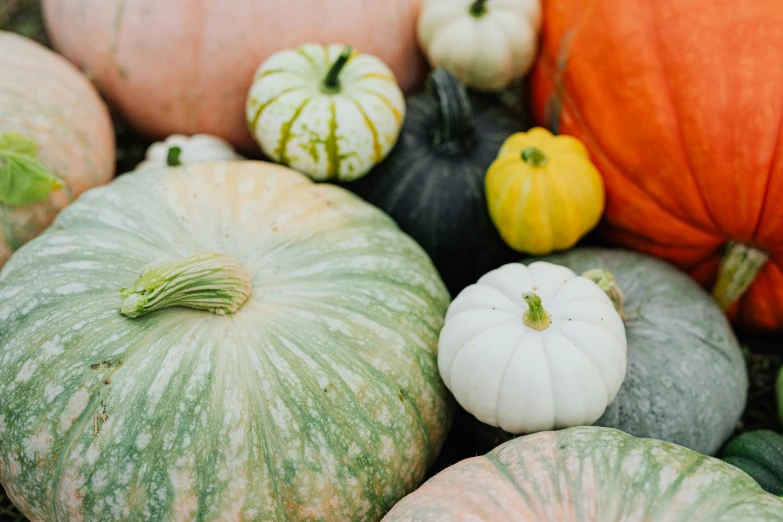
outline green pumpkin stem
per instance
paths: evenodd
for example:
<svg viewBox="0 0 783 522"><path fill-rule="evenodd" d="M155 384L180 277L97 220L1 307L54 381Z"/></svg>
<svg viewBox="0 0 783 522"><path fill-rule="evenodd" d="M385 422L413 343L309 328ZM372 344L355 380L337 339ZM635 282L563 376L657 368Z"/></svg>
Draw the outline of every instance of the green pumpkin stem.
<svg viewBox="0 0 783 522"><path fill-rule="evenodd" d="M121 313L129 318L136 318L159 309L178 306L207 311L220 315L234 313L245 303L252 291L251 279L242 264L232 257L215 253L201 253L176 261L156 263L144 267L141 275L132 287L121 289L122 298Z"/></svg>
<svg viewBox="0 0 783 522"><path fill-rule="evenodd" d="M731 307L745 292L751 285L767 261L769 256L765 252L746 244L732 241L727 246L726 252L720 264L717 280L713 288L712 293L718 304L724 311Z"/></svg>
<svg viewBox="0 0 783 522"><path fill-rule="evenodd" d="M548 328L551 323L551 319L549 315L543 307L539 296L532 292L528 292L521 295L528 305L528 310L525 311L523 315L524 324L529 327L538 331L542 331Z"/></svg>
<svg viewBox="0 0 783 522"><path fill-rule="evenodd" d="M341 89L339 76L344 67L350 59L353 53L353 46L347 45L337 59L332 65L327 74L322 84L321 89L323 92L330 93L338 93Z"/></svg>
<svg viewBox="0 0 783 522"><path fill-rule="evenodd" d="M180 158L181 152L181 147L175 146L168 149L166 161L167 166L173 167L182 165Z"/></svg>
<svg viewBox="0 0 783 522"><path fill-rule="evenodd" d="M603 292L608 296L617 312L625 321L626 317L623 309L624 299L624 295L613 274L608 270L596 268L585 271L582 275L596 283Z"/></svg>
<svg viewBox="0 0 783 522"><path fill-rule="evenodd" d="M439 68L432 72L427 83L427 91L435 97L439 116L439 125L434 135L434 144L436 149L443 154L454 155L463 152L473 146L475 135L472 107L466 89L456 77L444 69Z"/></svg>
<svg viewBox="0 0 783 522"><path fill-rule="evenodd" d="M528 164L534 167L542 167L548 162L548 158L544 152L540 149L536 147L527 147L522 151L521 156L523 160Z"/></svg>
<svg viewBox="0 0 783 522"><path fill-rule="evenodd" d="M488 11L486 6L487 0L476 0L471 5L469 11L471 15L478 18L482 16Z"/></svg>

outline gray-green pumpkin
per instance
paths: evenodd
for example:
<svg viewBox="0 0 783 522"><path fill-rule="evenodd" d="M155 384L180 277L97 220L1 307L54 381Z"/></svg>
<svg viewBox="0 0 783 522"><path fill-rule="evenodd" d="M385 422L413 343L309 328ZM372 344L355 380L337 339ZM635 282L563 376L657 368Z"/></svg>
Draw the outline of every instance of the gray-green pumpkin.
<svg viewBox="0 0 783 522"><path fill-rule="evenodd" d="M746 365L738 343L724 314L704 291L686 275L665 263L647 256L620 250L596 249L576 249L566 253L530 259L524 263L542 260L565 266L579 274L598 267L612 272L622 294L628 350L627 354L628 366L625 380L618 394L595 425L619 429L635 436L658 439L678 444L708 455L715 454L731 434L744 409L748 386ZM480 436L493 445L512 438L511 434L476 423Z"/></svg>

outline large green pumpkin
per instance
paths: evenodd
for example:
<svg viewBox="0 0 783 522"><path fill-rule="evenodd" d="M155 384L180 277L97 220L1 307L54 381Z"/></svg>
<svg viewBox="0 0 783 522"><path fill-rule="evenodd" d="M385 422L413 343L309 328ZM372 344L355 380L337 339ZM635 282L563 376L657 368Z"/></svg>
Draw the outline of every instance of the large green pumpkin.
<svg viewBox="0 0 783 522"><path fill-rule="evenodd" d="M436 369L436 343L449 297L428 256L385 215L338 186L318 185L287 168L258 162L235 162L151 170L124 175L108 187L90 191L60 215L52 229L17 252L0 274L0 479L20 511L33 520L148 521L375 520L418 484L443 443L452 409Z"/></svg>
<svg viewBox="0 0 783 522"><path fill-rule="evenodd" d="M687 276L664 262L632 252L601 249L575 249L569 252L526 261L544 260L569 267L579 274L594 268L606 269L613 274L624 298L623 307L628 348L626 377L617 395L595 425L620 429L635 436L653 438L675 443L709 455L715 454L732 433L746 403L748 384L745 361L737 341L723 313L703 290ZM480 433L494 445L513 436L481 424Z"/></svg>
<svg viewBox="0 0 783 522"><path fill-rule="evenodd" d="M783 522L783 501L764 491L745 473L721 461L663 441L633 437L617 430L597 427L577 427L555 432L543 432L512 440L483 456L467 459L436 475L415 492L404 499L384 518L384 522Z"/></svg>
<svg viewBox="0 0 783 522"><path fill-rule="evenodd" d="M507 137L521 128L518 118L497 99L468 93L454 76L442 69L436 69L429 78L428 92L407 98L407 116L397 144L388 157L365 177L346 186L392 216L403 230L419 242L430 255L449 289L454 295L484 273L514 259L514 254L503 242L489 217L484 190L485 173Z"/></svg>

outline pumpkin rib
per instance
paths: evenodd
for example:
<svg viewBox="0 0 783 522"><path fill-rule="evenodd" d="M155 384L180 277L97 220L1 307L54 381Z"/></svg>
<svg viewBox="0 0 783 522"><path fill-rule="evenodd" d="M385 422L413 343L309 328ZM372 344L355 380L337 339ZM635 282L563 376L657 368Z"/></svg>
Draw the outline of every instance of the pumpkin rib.
<svg viewBox="0 0 783 522"><path fill-rule="evenodd" d="M539 48L539 55L537 59L550 74L547 75L553 86L552 92L547 101L548 107L555 102L559 102L561 106L556 113L547 117L547 126L556 134L560 134L559 130L560 124L560 115L562 111L562 99L565 92L563 81L568 63L568 59L571 46L581 30L592 15L599 0L592 0L592 2L583 10L579 21L575 24L573 28L563 34L558 44L557 59L557 63L552 63L548 55ZM557 73L551 73L553 69Z"/></svg>
<svg viewBox="0 0 783 522"><path fill-rule="evenodd" d="M702 192L689 155L685 138L680 121L678 109L675 102L673 90L668 76L662 74L662 82L666 87L666 98L669 102L672 111L674 115L675 127L677 130L678 141L681 147L685 165L694 185L695 191L698 194L699 200L714 229L720 230ZM663 57L660 33L656 27L648 27L648 33L653 41L655 41L656 55L659 64L663 64ZM653 24L657 24L655 13L651 7L653 3L647 4L650 19L654 20Z"/></svg>
<svg viewBox="0 0 783 522"><path fill-rule="evenodd" d="M277 146L274 153L279 159L280 163L287 165L290 163L290 159L288 158L286 148L288 143L292 137L291 128L303 111L305 107L309 104L312 98L307 97L294 112L291 118L286 122L282 126Z"/></svg>
<svg viewBox="0 0 783 522"><path fill-rule="evenodd" d="M381 143L380 145L378 132L376 127L364 109L358 101L354 99L353 102L361 114L371 134L373 142L373 151L375 155L374 161L378 162L383 158Z"/></svg>
<svg viewBox="0 0 783 522"><path fill-rule="evenodd" d="M277 445L273 450L271 439L276 430L270 428L275 425L268 417L268 409L258 407L258 411L262 414L257 417L262 428L260 436L262 441L263 447L267 455L271 455L275 454L274 449L280 449ZM277 470L273 468L273 464L271 459L266 459L265 465L277 503L277 507L284 505L280 485L280 478ZM251 361L247 361L250 363L241 369L245 373L252 371L256 379L248 379L248 382L254 383L260 396L265 397L260 385L263 381L263 377L258 374L258 368ZM279 382L279 375L272 371L271 373L275 379ZM272 363L267 354L262 354L269 362L270 367L272 367ZM245 352L245 357L249 358L249 352ZM236 329L237 333L241 333L240 329ZM260 357L260 353L256 352L256 355ZM253 330L252 334L257 333ZM266 372L267 376L270 372Z"/></svg>
<svg viewBox="0 0 783 522"><path fill-rule="evenodd" d="M772 170L774 169L778 159L780 147L779 146L774 149L766 179L764 191L764 196L759 213L758 219L751 235L751 240L756 241L764 218L768 200L770 199L769 191L773 175ZM776 137L774 143L780 143L780 141L783 136L783 110L779 110L779 120ZM781 243L783 243L783 237L781 237Z"/></svg>
<svg viewBox="0 0 783 522"><path fill-rule="evenodd" d="M106 388L103 380L97 380L90 388L89 399L80 416L72 422L71 426L68 430L68 436L59 455L52 480L53 488L52 504L51 508L53 513L59 513L58 507L64 480L68 471L67 463L71 456L71 452L75 449L79 438L85 434L92 425L91 421L101 402L105 400L111 392L111 388ZM137 338L122 354L121 365L115 364L112 370L112 376L126 367L126 363L132 358L135 353L139 353L142 345L146 346L146 342L153 336L151 331L147 331ZM107 393L101 393L105 388Z"/></svg>
<svg viewBox="0 0 783 522"><path fill-rule="evenodd" d="M591 141L595 146L590 148L594 151L597 151L604 160L613 167L615 171L627 182L641 191L645 191L634 179L626 175L624 171L618 168L616 162L609 157L604 147L598 146L598 142L594 134L588 127L584 125L584 120L580 112L565 93L562 93L560 102L569 107L571 115L583 131L585 141ZM662 211L685 228L689 228L708 236L715 236L714 231L709 231L698 226L692 223L688 223L682 218L674 214L674 211L667 208L654 196L650 195L650 201L655 203L656 207Z"/></svg>
<svg viewBox="0 0 783 522"><path fill-rule="evenodd" d="M254 131L263 112L269 105L277 101L284 95L301 89L301 86L296 86L285 89L281 91L271 98L262 104L260 104L249 126L249 131Z"/></svg>
<svg viewBox="0 0 783 522"><path fill-rule="evenodd" d="M525 490L521 488L516 480L515 481L506 463L501 460L498 455L498 452L492 451L482 456L491 463L505 481L513 487L526 501L530 506L535 505L532 501L533 499L529 496Z"/></svg>

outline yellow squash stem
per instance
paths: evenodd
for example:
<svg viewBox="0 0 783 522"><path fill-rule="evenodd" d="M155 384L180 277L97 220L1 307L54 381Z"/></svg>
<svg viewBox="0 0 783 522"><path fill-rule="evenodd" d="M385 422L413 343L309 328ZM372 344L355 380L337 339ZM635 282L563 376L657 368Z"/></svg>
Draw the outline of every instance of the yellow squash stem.
<svg viewBox="0 0 783 522"><path fill-rule="evenodd" d="M540 149L536 147L528 147L521 151L521 156L524 162L533 167L540 167L544 166L548 162L548 158L544 152Z"/></svg>
<svg viewBox="0 0 783 522"><path fill-rule="evenodd" d="M523 315L524 324L529 327L538 331L542 331L548 328L551 323L551 319L549 315L543 307L539 296L532 292L528 292L521 295L528 305L528 310L525 311Z"/></svg>
<svg viewBox="0 0 783 522"><path fill-rule="evenodd" d="M136 318L159 309L178 306L207 311L220 315L235 313L245 302L252 293L252 287L250 277L242 264L231 256L214 253L201 253L176 261L156 263L143 268L141 275L132 287L121 289L122 298L121 313L129 318Z"/></svg>
<svg viewBox="0 0 783 522"><path fill-rule="evenodd" d="M585 271L582 275L596 283L599 287L609 298L617 311L624 320L626 319L623 308L624 297L621 289L617 283L613 273L604 269L597 268Z"/></svg>
<svg viewBox="0 0 783 522"><path fill-rule="evenodd" d="M737 242L730 242L727 247L726 252L720 264L717 280L713 288L712 293L719 306L725 311L729 308L746 292L768 260L768 254L752 246Z"/></svg>

